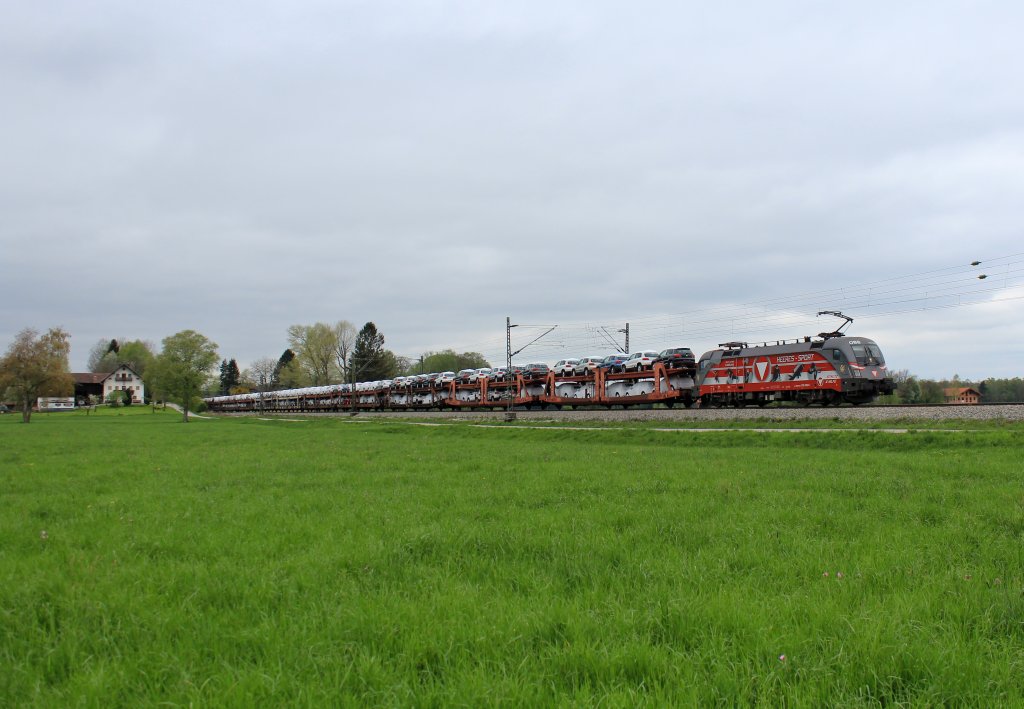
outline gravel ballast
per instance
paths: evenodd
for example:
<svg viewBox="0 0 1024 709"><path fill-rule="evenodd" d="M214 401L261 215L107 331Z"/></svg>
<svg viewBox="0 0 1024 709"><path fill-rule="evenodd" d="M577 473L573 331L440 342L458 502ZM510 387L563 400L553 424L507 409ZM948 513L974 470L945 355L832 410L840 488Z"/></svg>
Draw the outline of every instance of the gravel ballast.
<svg viewBox="0 0 1024 709"><path fill-rule="evenodd" d="M783 422L817 420L872 422L919 420L938 421L1024 421L1024 404L985 406L934 406L888 407L879 406L839 407L711 409L647 409L567 411L548 410L514 411L516 421L556 421L565 423L591 421L618 422L634 421L701 422L750 420ZM506 414L502 411L412 411L408 412L358 412L357 418L429 419L475 421L504 421ZM289 416L352 416L346 412L325 414L281 414ZM273 415L265 411L262 416Z"/></svg>

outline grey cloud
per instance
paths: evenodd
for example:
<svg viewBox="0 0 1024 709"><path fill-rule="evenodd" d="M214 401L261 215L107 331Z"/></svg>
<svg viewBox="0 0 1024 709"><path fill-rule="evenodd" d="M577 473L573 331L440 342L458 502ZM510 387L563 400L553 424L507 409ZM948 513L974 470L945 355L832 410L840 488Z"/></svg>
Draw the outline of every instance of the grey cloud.
<svg viewBox="0 0 1024 709"><path fill-rule="evenodd" d="M742 302L927 268L1017 251L1024 155L1016 30L1024 12L1005 3L826 6L810 2L739 8L700 5L380 3L188 3L165 7L113 2L13 9L0 33L0 90L8 100L0 149L11 167L0 175L0 276L16 290L29 291L36 273L53 270L55 253L73 274L74 288L56 287L16 307L0 308L0 341L24 326L61 322L73 331L77 361L99 337L124 334L156 340L186 326L201 329L241 362L281 352L288 324L341 319L378 322L393 348L407 354L448 345L492 344L507 314L534 322L609 321ZM959 329L947 339L966 342L975 333ZM136 271L122 267L127 254L144 264Z"/></svg>

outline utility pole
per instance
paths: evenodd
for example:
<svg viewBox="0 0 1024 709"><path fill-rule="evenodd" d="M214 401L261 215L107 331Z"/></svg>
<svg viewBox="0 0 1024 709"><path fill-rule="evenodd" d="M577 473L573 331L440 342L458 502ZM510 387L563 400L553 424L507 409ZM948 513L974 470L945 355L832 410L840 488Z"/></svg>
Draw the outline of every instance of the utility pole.
<svg viewBox="0 0 1024 709"><path fill-rule="evenodd" d="M506 421L511 421L515 419L515 414L513 408L515 393L512 387L517 386L518 382L514 375L512 364L511 329L517 325L511 325L511 319L507 315L506 322L506 361L507 359L506 379L511 382L506 388L507 408L505 418Z"/></svg>
<svg viewBox="0 0 1024 709"><path fill-rule="evenodd" d="M557 325L553 326L514 352L511 350L511 328L519 326L511 324L510 317L506 317L506 326L507 358L508 375L513 376L512 365L512 357L521 352L556 329ZM509 421L516 419L513 410L514 395L511 388L506 390L509 395L508 400L508 407L505 419ZM517 386L518 382L517 379L512 380ZM518 386L515 392L518 393Z"/></svg>
<svg viewBox="0 0 1024 709"><path fill-rule="evenodd" d="M355 379L356 375L354 367L352 365L351 352L349 358L349 366L348 366L350 377L350 399L351 411L350 415L354 416L357 414L356 403L356 394L355 390L356 384Z"/></svg>
<svg viewBox="0 0 1024 709"><path fill-rule="evenodd" d="M619 329L615 332L625 334L625 346L623 347L619 345L616 338L604 326L600 326L600 332L608 343L612 345L617 351L628 355L630 346L629 339L629 323L625 323L625 328Z"/></svg>

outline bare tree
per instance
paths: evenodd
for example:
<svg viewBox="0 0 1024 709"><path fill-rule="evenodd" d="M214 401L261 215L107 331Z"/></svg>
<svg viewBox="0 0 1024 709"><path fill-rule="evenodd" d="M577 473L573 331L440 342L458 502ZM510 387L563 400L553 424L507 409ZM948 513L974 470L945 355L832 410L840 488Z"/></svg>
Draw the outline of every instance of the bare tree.
<svg viewBox="0 0 1024 709"><path fill-rule="evenodd" d="M116 345L118 344L116 340L101 339L91 348L87 363L88 371L93 372L112 372L118 367Z"/></svg>
<svg viewBox="0 0 1024 709"><path fill-rule="evenodd" d="M336 323L333 329L337 340L335 346L335 363L344 380L348 380L349 366L349 360L355 341L357 333L356 329L352 323L346 320L341 320Z"/></svg>
<svg viewBox="0 0 1024 709"><path fill-rule="evenodd" d="M243 374L243 378L253 385L253 388L263 391L267 390L271 386L277 366L279 360L269 357L264 357L253 361Z"/></svg>

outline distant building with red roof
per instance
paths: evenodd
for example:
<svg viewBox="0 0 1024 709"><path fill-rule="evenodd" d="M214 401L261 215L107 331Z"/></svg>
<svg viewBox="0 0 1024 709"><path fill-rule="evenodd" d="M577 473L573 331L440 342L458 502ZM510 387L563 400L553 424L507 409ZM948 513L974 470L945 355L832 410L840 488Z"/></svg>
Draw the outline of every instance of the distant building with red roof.
<svg viewBox="0 0 1024 709"><path fill-rule="evenodd" d="M981 402L981 393L970 387L962 387L960 388L948 388L944 389L945 402L951 404L957 404L976 405Z"/></svg>

